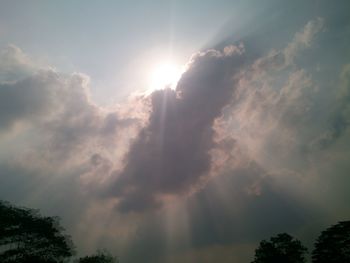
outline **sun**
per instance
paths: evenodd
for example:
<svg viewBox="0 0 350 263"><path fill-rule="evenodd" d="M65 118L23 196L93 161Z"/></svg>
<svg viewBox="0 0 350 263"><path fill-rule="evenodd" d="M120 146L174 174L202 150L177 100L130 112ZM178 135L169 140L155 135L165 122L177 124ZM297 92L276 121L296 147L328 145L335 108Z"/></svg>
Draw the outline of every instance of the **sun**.
<svg viewBox="0 0 350 263"><path fill-rule="evenodd" d="M151 73L150 80L150 90L155 91L153 90L158 90L162 89L167 88L175 89L177 83L181 76L182 72L182 70L180 66L175 64L176 63L172 63L166 62L168 63L163 63L159 64L155 67Z"/></svg>

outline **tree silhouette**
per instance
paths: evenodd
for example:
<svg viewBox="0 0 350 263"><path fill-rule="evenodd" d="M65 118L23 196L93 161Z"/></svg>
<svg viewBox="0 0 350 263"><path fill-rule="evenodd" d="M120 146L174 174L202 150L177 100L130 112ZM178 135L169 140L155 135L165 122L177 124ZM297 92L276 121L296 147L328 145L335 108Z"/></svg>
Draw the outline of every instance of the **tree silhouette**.
<svg viewBox="0 0 350 263"><path fill-rule="evenodd" d="M315 244L315 248L312 253L312 263L341 263L350 262L350 221L344 221L330 227L321 233L317 240Z"/></svg>
<svg viewBox="0 0 350 263"><path fill-rule="evenodd" d="M43 217L36 210L14 207L6 202L0 201L0 262L5 263L55 263L63 262L68 258L72 256L74 252L72 243L70 237L62 233L64 229L59 224L59 219L56 217Z"/></svg>
<svg viewBox="0 0 350 263"><path fill-rule="evenodd" d="M255 251L255 257L253 263L282 263L280 262L287 263L300 263L305 262L304 256L307 251L306 247L303 246L300 241L285 233L281 233L283 234L279 234L275 237L270 238L270 242L265 240L261 241L259 247Z"/></svg>
<svg viewBox="0 0 350 263"><path fill-rule="evenodd" d="M79 258L80 259L76 262L79 263L117 263L119 262L118 259L110 255L108 252L104 251L100 251L95 255L87 256Z"/></svg>

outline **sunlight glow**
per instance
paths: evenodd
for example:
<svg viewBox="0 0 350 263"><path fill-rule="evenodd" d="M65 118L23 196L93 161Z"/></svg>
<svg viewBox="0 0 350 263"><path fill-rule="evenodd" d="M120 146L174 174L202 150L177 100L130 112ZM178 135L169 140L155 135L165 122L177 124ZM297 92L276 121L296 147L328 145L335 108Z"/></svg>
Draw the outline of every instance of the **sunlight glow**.
<svg viewBox="0 0 350 263"><path fill-rule="evenodd" d="M155 68L151 74L150 86L150 90L155 91L153 90L158 90L162 89L167 88L175 89L177 83L181 76L182 72L182 71L181 67L172 63L163 63L155 67Z"/></svg>

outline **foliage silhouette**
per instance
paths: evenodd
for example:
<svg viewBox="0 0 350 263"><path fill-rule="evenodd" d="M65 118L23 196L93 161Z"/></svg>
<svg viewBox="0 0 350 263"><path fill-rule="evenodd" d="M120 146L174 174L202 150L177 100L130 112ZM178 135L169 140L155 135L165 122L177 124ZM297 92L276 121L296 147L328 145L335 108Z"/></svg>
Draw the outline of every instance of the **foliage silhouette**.
<svg viewBox="0 0 350 263"><path fill-rule="evenodd" d="M312 263L341 263L350 262L350 221L342 221L330 227L321 233L317 240L315 244L315 248L312 253Z"/></svg>
<svg viewBox="0 0 350 263"><path fill-rule="evenodd" d="M287 263L300 263L305 262L304 256L307 251L306 247L303 246L300 241L285 233L276 235L276 237L272 237L269 242L265 240L261 241L259 247L255 251L255 257L253 263L282 263L280 262Z"/></svg>
<svg viewBox="0 0 350 263"><path fill-rule="evenodd" d="M10 263L14 262L19 263L58 263L63 262L74 254L73 243L68 235L63 234L64 229L59 224L59 219L56 217L45 217L40 215L38 211L30 209L15 207L6 202L0 201L0 262L5 263Z"/></svg>
<svg viewBox="0 0 350 263"><path fill-rule="evenodd" d="M89 256L82 257L78 259L77 263L119 263L119 260L116 258L110 255L108 252L104 251L98 251L97 254Z"/></svg>

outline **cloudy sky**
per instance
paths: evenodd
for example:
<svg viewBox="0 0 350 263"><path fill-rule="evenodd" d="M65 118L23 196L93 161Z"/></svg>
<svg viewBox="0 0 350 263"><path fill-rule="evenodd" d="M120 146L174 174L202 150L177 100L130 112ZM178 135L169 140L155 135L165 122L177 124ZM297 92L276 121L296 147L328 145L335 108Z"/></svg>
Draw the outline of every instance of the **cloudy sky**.
<svg viewBox="0 0 350 263"><path fill-rule="evenodd" d="M41 210L44 215L58 215L76 245L79 254L86 254L104 248L119 256L122 263L229 262L243 263L251 261L259 241L281 232L287 232L300 239L310 248L321 230L341 220L348 220L350 216L350 29L349 4L348 0L279 1L275 0L253 1L145 1L15 1L0 0L0 199Z"/></svg>

